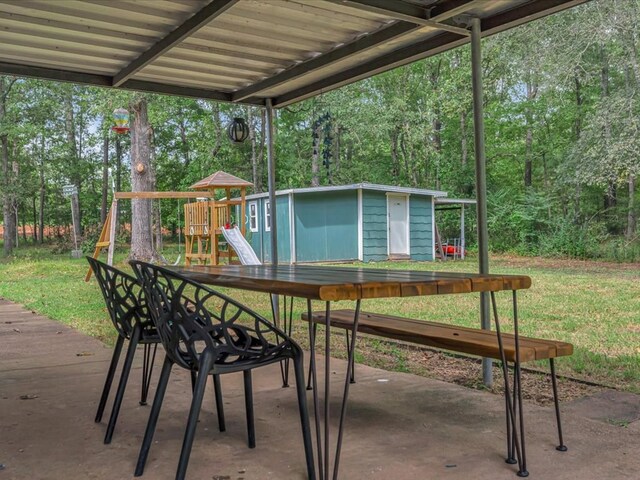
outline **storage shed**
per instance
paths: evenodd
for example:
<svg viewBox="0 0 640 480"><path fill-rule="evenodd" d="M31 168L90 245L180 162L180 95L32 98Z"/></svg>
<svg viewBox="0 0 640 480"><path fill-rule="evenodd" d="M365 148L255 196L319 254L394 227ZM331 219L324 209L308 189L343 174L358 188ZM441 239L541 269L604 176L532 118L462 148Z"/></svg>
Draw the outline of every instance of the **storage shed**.
<svg viewBox="0 0 640 480"><path fill-rule="evenodd" d="M341 261L359 260L367 262L394 259L427 261L435 259L434 211L435 199L445 197L448 193L441 191L362 183L353 185L290 189L276 192L278 252L279 261L283 263ZM261 261L267 263L271 261L271 209L268 194L247 195L246 236Z"/></svg>

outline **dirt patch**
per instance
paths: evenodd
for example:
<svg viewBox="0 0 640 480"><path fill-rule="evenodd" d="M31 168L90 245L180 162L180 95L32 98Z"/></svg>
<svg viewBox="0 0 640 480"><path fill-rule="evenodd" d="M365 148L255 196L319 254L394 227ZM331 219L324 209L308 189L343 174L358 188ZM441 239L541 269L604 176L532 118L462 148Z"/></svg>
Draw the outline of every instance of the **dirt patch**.
<svg viewBox="0 0 640 480"><path fill-rule="evenodd" d="M455 355L432 349L363 337L359 338L357 361L371 366L410 373L461 385L502 395L504 391L503 373L499 362L494 363L493 371L494 385L489 389L482 383L482 367L480 359ZM550 405L553 401L551 378L547 373L525 368L522 372L523 398L539 405ZM608 390L606 386L596 386L560 376L558 380L558 389L560 401L567 402Z"/></svg>
<svg viewBox="0 0 640 480"><path fill-rule="evenodd" d="M410 362L422 363L431 374L427 376L477 389L487 390L502 395L504 391L503 373L499 363L494 364L493 371L494 385L489 389L482 383L482 369L480 360L469 358L461 358L441 352L427 350L423 351L417 350L409 353ZM553 402L551 379L550 375L526 369L522 371L523 398L534 402L539 405L547 405ZM559 399L564 402L570 401L597 393L607 389L606 388L587 384L562 377L558 381ZM510 374L514 373L511 369Z"/></svg>
<svg viewBox="0 0 640 480"><path fill-rule="evenodd" d="M622 272L621 271L637 273L640 272L640 263L623 263L587 260L556 258L534 257L524 257L508 255L499 255L494 258L496 264L503 267L524 268L542 268L559 269L578 270L584 273L600 273L610 271Z"/></svg>

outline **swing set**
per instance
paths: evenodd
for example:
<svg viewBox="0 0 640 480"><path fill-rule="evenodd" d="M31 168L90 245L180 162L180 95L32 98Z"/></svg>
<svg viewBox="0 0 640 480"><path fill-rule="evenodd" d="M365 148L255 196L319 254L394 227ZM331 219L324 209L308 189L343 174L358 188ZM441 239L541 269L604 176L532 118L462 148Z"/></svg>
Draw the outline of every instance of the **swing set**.
<svg viewBox="0 0 640 480"><path fill-rule="evenodd" d="M222 235L222 229L231 227L233 223L233 210L239 206L240 230L245 236L246 189L251 183L224 172L219 171L189 187L199 191L193 192L114 192L113 201L104 223L92 257L97 258L105 248L108 249L107 263L112 266L117 229L118 205L119 200L145 199L150 200L173 199L196 199L197 201L184 204L185 265L200 264L218 265L223 257L231 264L236 255L231 246L226 243ZM240 190L240 198L232 199L230 194L233 189ZM216 190L224 189L226 196L216 200ZM181 247L181 226L179 225L178 235L179 241L179 250ZM84 280L89 281L93 270L89 269ZM181 253L176 263L181 260ZM178 223L180 218L178 213Z"/></svg>
<svg viewBox="0 0 640 480"><path fill-rule="evenodd" d="M97 259L104 249L108 249L107 258L108 265L112 265L115 246L115 242L117 230L118 207L120 200L145 199L153 200L170 199L187 199L206 198L212 196L206 192L114 192L112 203L102 228L100 236L96 244L92 257ZM85 277L85 281L89 281L93 271L89 269ZM181 226L179 224L178 229L179 240L180 238Z"/></svg>

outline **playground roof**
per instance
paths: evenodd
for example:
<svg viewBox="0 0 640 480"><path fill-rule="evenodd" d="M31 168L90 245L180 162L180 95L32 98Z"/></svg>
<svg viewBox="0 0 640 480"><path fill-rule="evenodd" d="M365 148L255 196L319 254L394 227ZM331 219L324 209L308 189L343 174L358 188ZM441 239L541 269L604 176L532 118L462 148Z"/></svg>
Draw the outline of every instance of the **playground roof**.
<svg viewBox="0 0 640 480"><path fill-rule="evenodd" d="M222 171L217 171L211 175L197 182L189 187L190 189L203 190L208 190L218 188L239 188L253 186L252 183Z"/></svg>
<svg viewBox="0 0 640 480"><path fill-rule="evenodd" d="M253 104L265 104L265 99L272 99L273 106L281 107L470 42L468 17L480 17L482 36L487 36L576 5L587 0L290 0L79 0L0 0L0 74L27 76L101 86Z"/></svg>
<svg viewBox="0 0 640 480"><path fill-rule="evenodd" d="M375 184L365 183L352 184L339 186L326 186L280 190L276 192L276 195L282 195L302 193L331 192L335 191L356 190L361 189L365 190L378 191L393 193L406 194L425 195L437 197L446 197L448 192L434 190L414 188ZM247 200L255 199L268 196L267 192L246 196Z"/></svg>

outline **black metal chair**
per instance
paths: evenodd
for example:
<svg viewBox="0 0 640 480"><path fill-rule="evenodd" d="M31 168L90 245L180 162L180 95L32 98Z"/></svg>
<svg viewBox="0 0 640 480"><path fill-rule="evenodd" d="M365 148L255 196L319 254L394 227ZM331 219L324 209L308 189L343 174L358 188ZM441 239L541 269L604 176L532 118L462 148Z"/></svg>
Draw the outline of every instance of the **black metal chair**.
<svg viewBox="0 0 640 480"><path fill-rule="evenodd" d="M133 276L91 257L86 257L97 280L103 295L111 319L117 332L118 336L96 414L95 423L101 422L125 339L129 342L104 441L105 445L110 443L114 432L136 350L139 344L144 345L143 356L142 383L140 405L146 405L157 347L160 340L149 314L142 286ZM217 374L214 381L217 414L220 432L225 430L225 425L221 387ZM191 377L192 387L195 387L195 372Z"/></svg>
<svg viewBox="0 0 640 480"><path fill-rule="evenodd" d="M184 479L194 438L208 375L243 372L244 380L246 414L250 448L255 447L255 435L251 373L252 369L276 363L288 358L293 361L308 478L315 480L315 473L304 381L302 349L282 331L260 315L228 297L168 269L139 261L131 261L134 271L143 284L149 304L149 309L166 352L165 359L134 475L140 477L143 473L173 364L198 373L176 475L177 480Z"/></svg>
<svg viewBox="0 0 640 480"><path fill-rule="evenodd" d="M144 345L142 389L140 401L140 405L146 405L150 379L156 354L157 344L161 341L148 314L141 287L135 278L117 269L91 257L86 257L97 280L103 295L110 317L117 332L118 336L95 418L96 423L101 422L125 339L129 343L104 441L105 445L111 442L131 368L138 344Z"/></svg>

